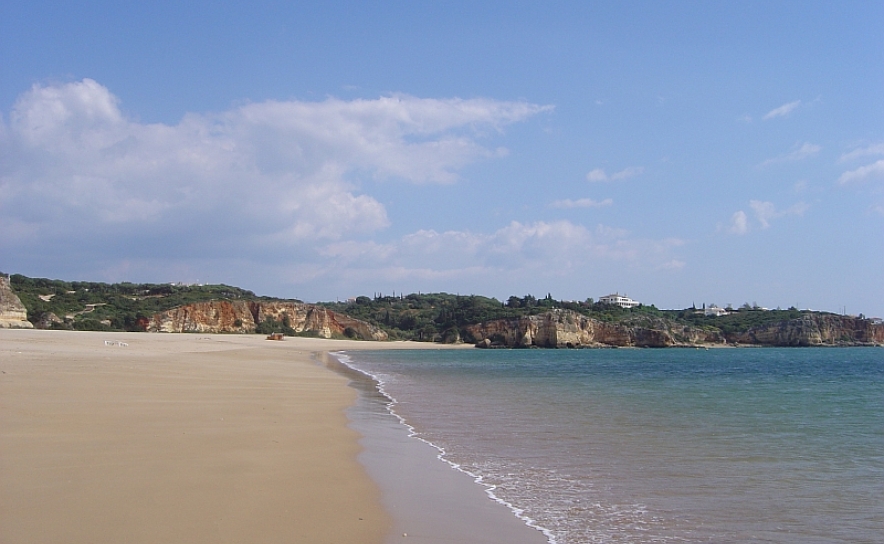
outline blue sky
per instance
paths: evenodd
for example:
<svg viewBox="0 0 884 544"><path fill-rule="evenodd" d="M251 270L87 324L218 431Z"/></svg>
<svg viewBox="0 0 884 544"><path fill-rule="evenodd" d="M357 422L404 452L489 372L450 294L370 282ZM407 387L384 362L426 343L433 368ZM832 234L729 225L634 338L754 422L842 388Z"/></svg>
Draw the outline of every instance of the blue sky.
<svg viewBox="0 0 884 544"><path fill-rule="evenodd" d="M33 2L0 5L0 252L0 271L72 280L229 283L266 295L317 301L377 293L442 291L505 297L528 294L580 300L617 291L662 308L752 303L884 316L884 32L884 4L877 2L462 2L211 3Z"/></svg>

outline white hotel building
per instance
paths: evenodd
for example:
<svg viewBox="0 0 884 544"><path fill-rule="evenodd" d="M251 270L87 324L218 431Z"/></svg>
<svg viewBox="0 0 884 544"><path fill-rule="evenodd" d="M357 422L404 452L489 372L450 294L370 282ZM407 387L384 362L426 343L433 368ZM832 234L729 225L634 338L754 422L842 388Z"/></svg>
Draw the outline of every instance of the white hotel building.
<svg viewBox="0 0 884 544"><path fill-rule="evenodd" d="M614 294L610 294L599 298L599 302L602 303L619 306L623 308L631 308L639 306L641 303L628 297L619 295L619 292Z"/></svg>

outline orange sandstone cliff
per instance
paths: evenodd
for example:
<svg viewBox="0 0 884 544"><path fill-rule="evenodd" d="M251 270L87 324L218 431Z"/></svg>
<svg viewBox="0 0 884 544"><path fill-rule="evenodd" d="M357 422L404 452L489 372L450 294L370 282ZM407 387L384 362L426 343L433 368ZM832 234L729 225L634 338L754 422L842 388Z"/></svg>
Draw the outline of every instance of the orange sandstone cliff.
<svg viewBox="0 0 884 544"><path fill-rule="evenodd" d="M370 324L317 306L297 302L277 301L212 301L191 304L175 308L152 316L147 325L147 331L160 332L237 333L254 333L258 324L268 320L284 322L297 333L311 332L321 337L346 336L357 339L368 340L387 340L387 333Z"/></svg>
<svg viewBox="0 0 884 544"><path fill-rule="evenodd" d="M728 341L734 343L779 346L815 346L838 345L884 345L884 324L861 318L828 314L808 314L796 319L755 328L728 336Z"/></svg>
<svg viewBox="0 0 884 544"><path fill-rule="evenodd" d="M509 319L498 319L466 327L467 335L477 342L478 347L533 347L556 348L599 347L660 347L689 346L701 344L724 344L724 338L717 332L679 325L670 320L643 316L614 323L604 322L579 314L570 310L556 309L538 315Z"/></svg>
<svg viewBox="0 0 884 544"><path fill-rule="evenodd" d="M775 346L839 346L884 345L884 323L867 319L829 314L808 314L796 319L763 326L737 333L725 334L717 330L708 330L679 324L669 319L646 316L640 316L615 322L600 321L569 310L558 309L532 316L494 320L466 327L466 338L476 342L477 347L540 347L547 348L580 347L671 347L721 344Z"/></svg>

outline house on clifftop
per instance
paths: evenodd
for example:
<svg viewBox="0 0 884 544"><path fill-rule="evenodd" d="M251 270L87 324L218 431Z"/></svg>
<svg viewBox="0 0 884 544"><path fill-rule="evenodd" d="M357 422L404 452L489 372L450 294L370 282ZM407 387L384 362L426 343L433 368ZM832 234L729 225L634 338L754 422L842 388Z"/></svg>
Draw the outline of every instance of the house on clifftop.
<svg viewBox="0 0 884 544"><path fill-rule="evenodd" d="M707 317L719 317L730 314L730 312L713 304L702 311L703 315Z"/></svg>
<svg viewBox="0 0 884 544"><path fill-rule="evenodd" d="M641 303L630 298L624 295L624 296L619 295L619 292L614 294L610 294L599 298L599 302L602 303L617 306L624 308L632 308L641 305Z"/></svg>

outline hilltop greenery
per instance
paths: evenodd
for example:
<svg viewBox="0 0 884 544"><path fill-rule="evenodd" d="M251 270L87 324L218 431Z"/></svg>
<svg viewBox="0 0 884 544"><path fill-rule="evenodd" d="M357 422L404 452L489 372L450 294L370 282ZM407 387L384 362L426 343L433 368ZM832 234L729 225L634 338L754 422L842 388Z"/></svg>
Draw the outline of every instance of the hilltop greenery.
<svg viewBox="0 0 884 544"><path fill-rule="evenodd" d="M553 299L551 295L539 299L531 295L509 297L506 302L477 295L455 295L444 293L391 296L359 297L349 302L319 303L327 308L370 322L386 330L392 339L431 340L447 340L460 333L465 326L490 320L535 315L554 309L567 309L603 322L618 322L644 317L665 318L683 325L729 334L746 331L753 328L794 319L813 312L791 308L787 310L768 310L745 304L738 309L731 309L729 314L717 317L705 315L703 309L661 310L652 305L643 305L628 309L597 302L590 298L583 301L562 301Z"/></svg>
<svg viewBox="0 0 884 544"><path fill-rule="evenodd" d="M490 320L537 315L552 309L567 309L601 321L615 322L645 317L667 318L679 324L731 334L770 324L791 320L812 312L793 308L786 310L766 310L747 304L721 317L707 316L695 307L682 310L660 310L650 304L627 309L596 302L592 298L582 301L557 301L550 295L540 298L530 295L509 297L506 301L481 296L440 293L417 294L410 295L361 297L345 302L321 302L316 305L374 324L387 332L391 338L425 341L449 341L462 336L466 326ZM14 274L10 276L11 286L28 310L28 319L34 323L49 323L47 317L54 314L57 318L49 327L79 330L113 330L142 331L152 315L186 304L216 300L279 300L257 296L251 291L225 285L139 284L129 283L69 282ZM295 334L287 322L267 322L259 325L259 333L275 332Z"/></svg>
<svg viewBox="0 0 884 544"><path fill-rule="evenodd" d="M449 340L459 335L465 326L496 319L521 317L540 314L552 309L568 309L604 321L616 321L635 316L648 315L663 317L662 312L653 306L645 306L629 309L599 303L589 299L580 302L554 300L551 295L539 299L529 294L522 297L510 296L505 303L497 299L476 295L459 295L444 293L430 293L393 296L377 295L373 298L362 296L347 302L326 302L317 304L330 309L374 324L385 330L392 339L417 340Z"/></svg>
<svg viewBox="0 0 884 544"><path fill-rule="evenodd" d="M746 304L728 314L717 317L707 316L700 312L691 309L663 312L668 318L700 328L717 329L726 335L742 332L755 328L795 319L807 314L815 313L819 314L825 312L812 312L808 310L799 310L795 308L770 310L753 307Z"/></svg>
<svg viewBox="0 0 884 544"><path fill-rule="evenodd" d="M10 285L27 309L29 322L36 323L46 319L51 313L60 320L51 324L52 328L83 330L110 330L143 331L148 318L154 314L187 304L215 300L255 300L259 298L251 291L225 285L138 284L130 283L71 282L41 278L31 278L18 274L10 275Z"/></svg>

